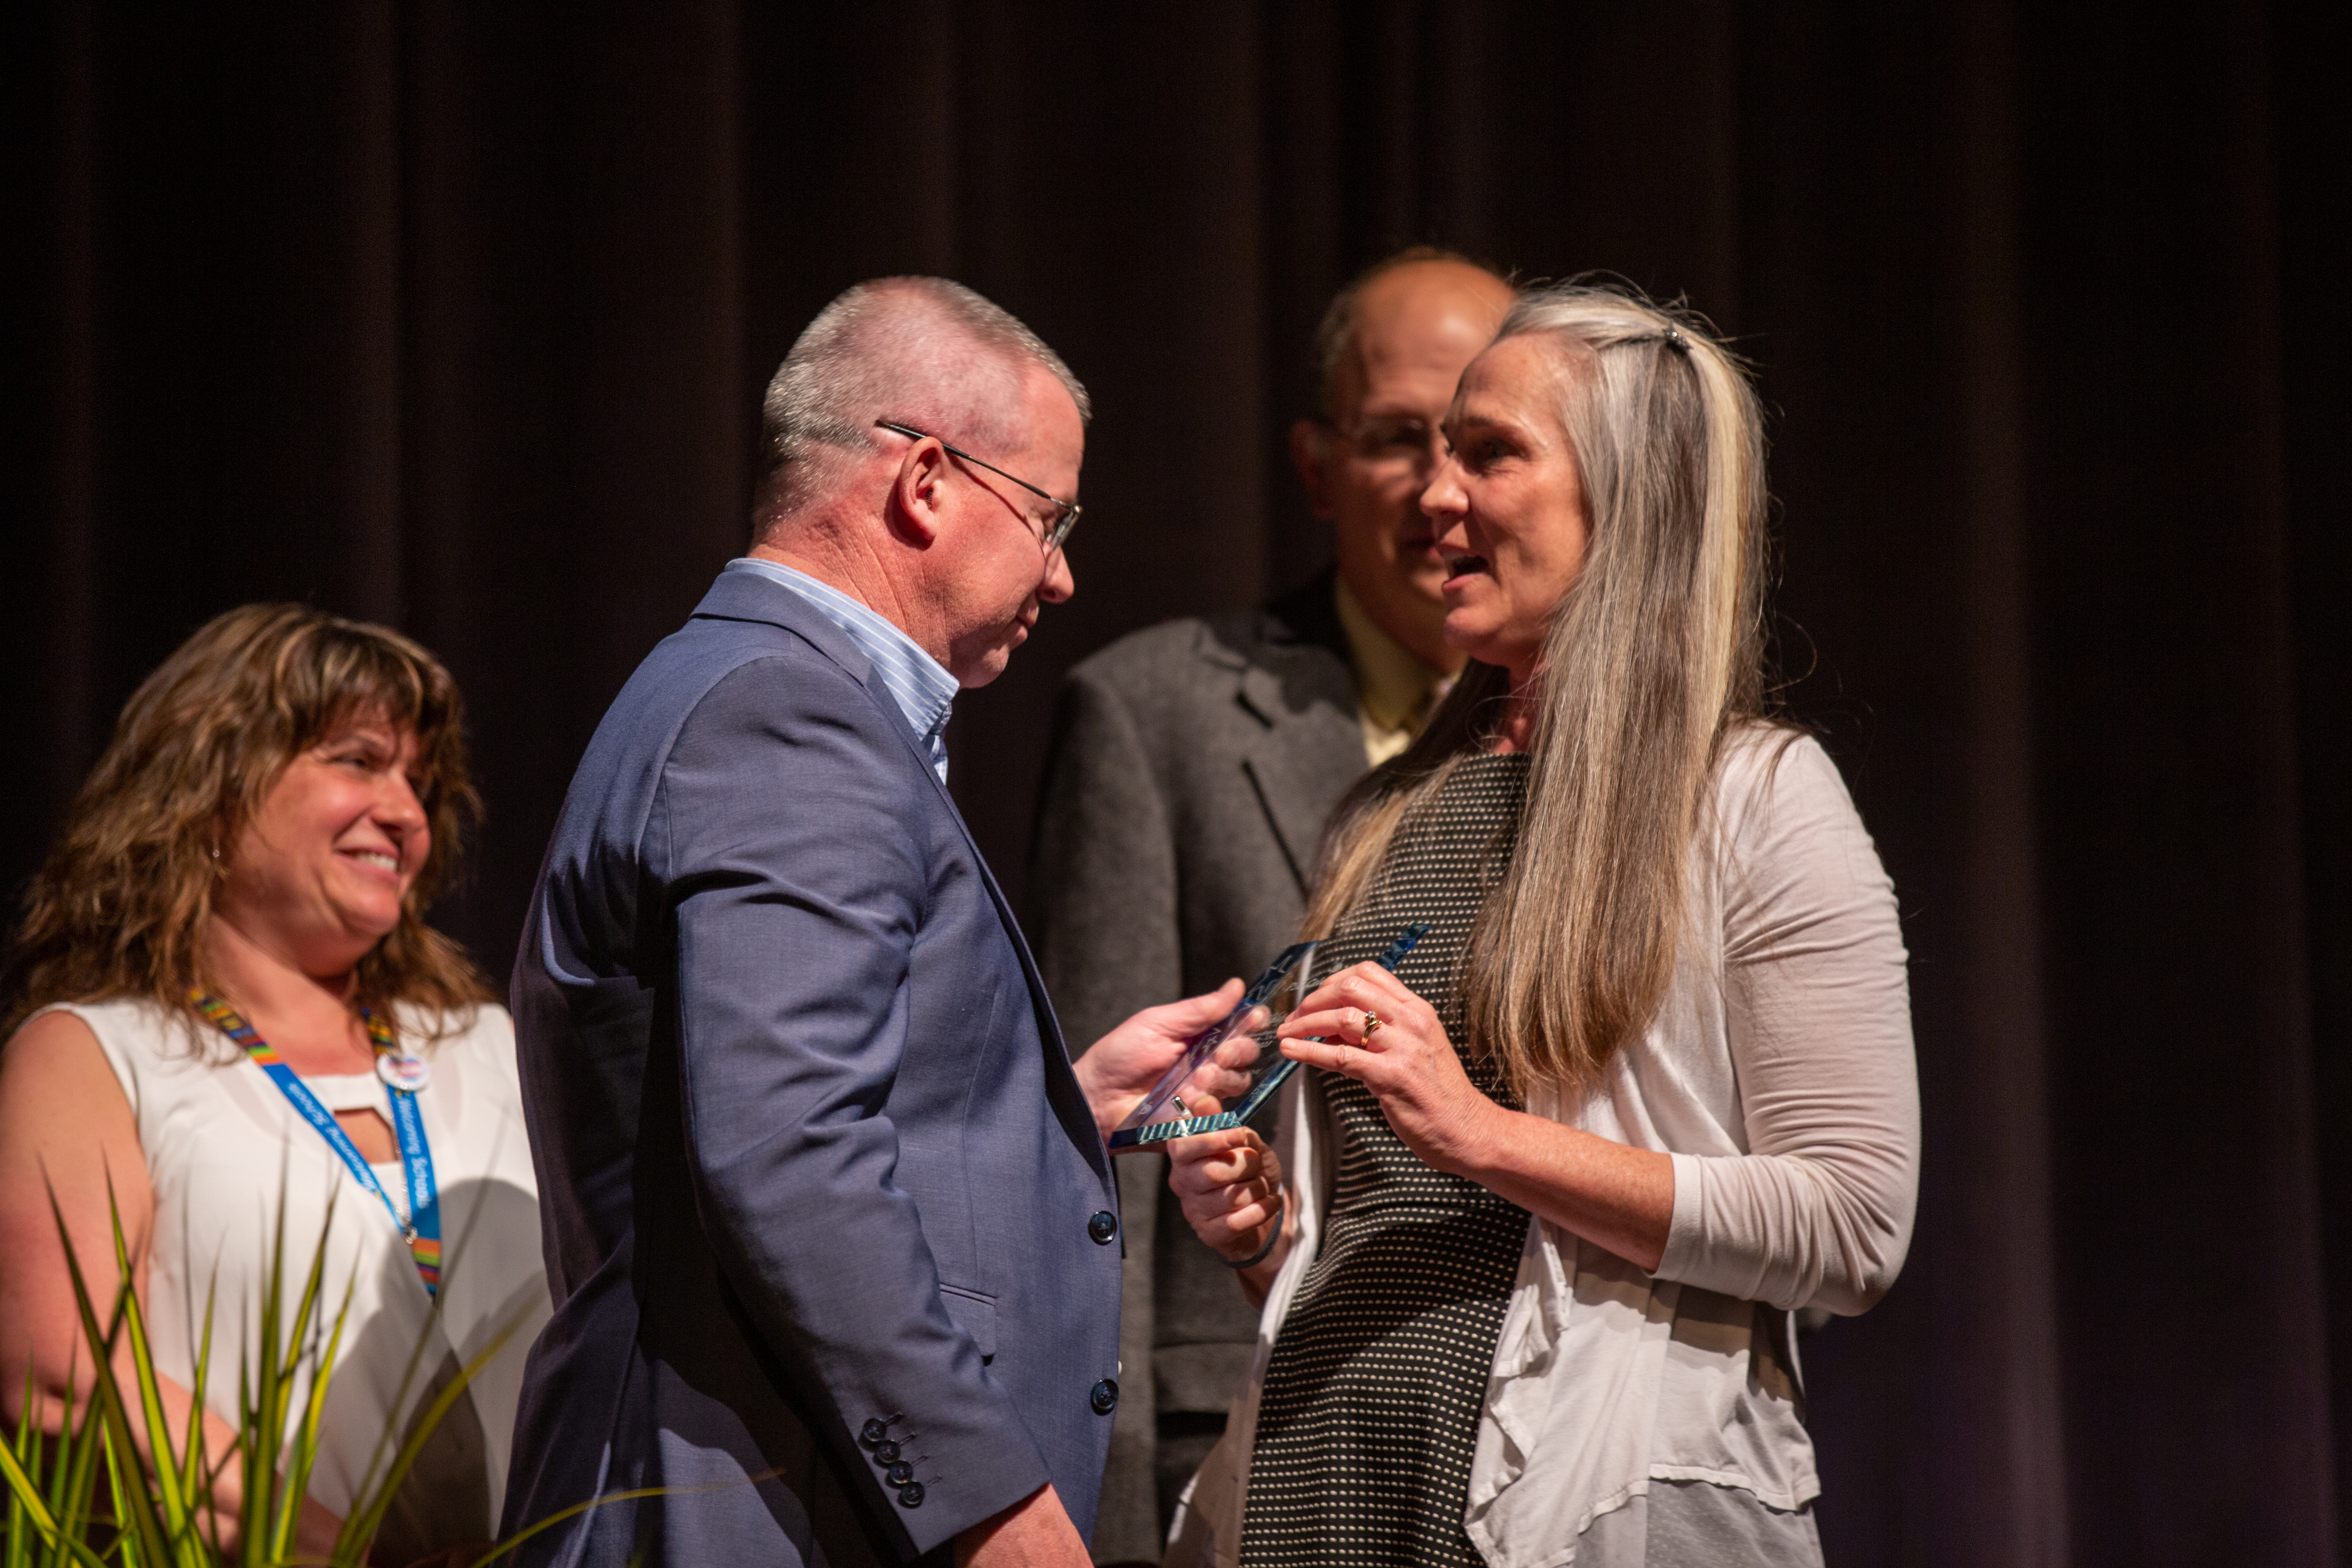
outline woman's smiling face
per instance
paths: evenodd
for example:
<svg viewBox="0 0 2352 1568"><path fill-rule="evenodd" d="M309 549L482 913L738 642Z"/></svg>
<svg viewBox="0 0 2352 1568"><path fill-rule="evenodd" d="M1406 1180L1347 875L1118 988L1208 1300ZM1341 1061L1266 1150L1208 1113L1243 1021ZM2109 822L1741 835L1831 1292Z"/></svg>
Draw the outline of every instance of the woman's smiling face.
<svg viewBox="0 0 2352 1568"><path fill-rule="evenodd" d="M232 850L225 850L228 875L215 906L243 934L314 975L344 973L399 922L404 900L429 854L432 837L415 774L418 764L416 736L379 721L362 721L297 755L283 770Z"/></svg>
<svg viewBox="0 0 2352 1568"><path fill-rule="evenodd" d="M1471 658L1509 669L1515 687L1525 683L1538 666L1552 614L1575 582L1585 559L1590 534L1579 466L1559 415L1561 378L1568 371L1543 334L1508 338L1482 353L1465 370L1444 424L1449 450L1420 500L1436 528L1436 547L1446 563L1444 637Z"/></svg>

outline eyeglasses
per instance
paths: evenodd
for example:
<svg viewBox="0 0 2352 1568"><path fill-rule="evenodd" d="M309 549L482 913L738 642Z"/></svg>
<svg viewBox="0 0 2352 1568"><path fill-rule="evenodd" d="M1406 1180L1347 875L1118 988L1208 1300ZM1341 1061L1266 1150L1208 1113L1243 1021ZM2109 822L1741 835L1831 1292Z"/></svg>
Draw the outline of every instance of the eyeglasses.
<svg viewBox="0 0 2352 1568"><path fill-rule="evenodd" d="M1078 503L1055 498L1049 492L928 433L887 420L877 420L876 426L916 439L940 439L940 447L951 455L1007 479L1052 504L1057 510L1045 529L1044 546L1048 554L1061 548L1076 525L1082 509Z"/></svg>
<svg viewBox="0 0 2352 1568"><path fill-rule="evenodd" d="M1436 466L1443 457L1443 433L1416 416L1396 416L1368 419L1351 428L1342 428L1326 420L1327 427L1351 447L1360 458L1375 467Z"/></svg>

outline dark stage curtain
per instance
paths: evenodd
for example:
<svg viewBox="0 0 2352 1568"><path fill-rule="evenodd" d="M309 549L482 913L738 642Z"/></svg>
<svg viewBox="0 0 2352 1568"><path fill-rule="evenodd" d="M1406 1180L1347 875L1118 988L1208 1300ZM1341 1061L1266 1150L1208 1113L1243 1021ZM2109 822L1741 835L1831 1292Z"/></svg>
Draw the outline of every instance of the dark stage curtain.
<svg viewBox="0 0 2352 1568"><path fill-rule="evenodd" d="M198 622L240 601L293 597L400 625L445 655L467 688L491 819L444 921L498 973L575 756L620 681L743 541L757 391L801 322L845 283L885 271L945 271L998 298L1062 349L1098 398L1074 563L1081 592L951 726L956 791L1000 874L1018 884L1055 681L1075 658L1156 618L1244 603L1301 579L1326 552L1285 468L1281 428L1307 402L1307 334L1332 287L1389 247L1434 239L1542 276L1604 267L1704 308L1755 358L1774 415L1788 700L1839 755L1904 894L1928 1133L1920 1225L1906 1276L1882 1309L1807 1342L1825 1542L1837 1563L2312 1563L2336 1561L2352 1406L2347 679L2346 123L2343 10L2225 4L2199 16L1983 0L1920 8L1792 0L1573 7L1534 4L1043 5L485 6L377 2L286 6L25 5L3 26L14 289L5 306L5 769L0 878L26 875L131 685Z"/></svg>

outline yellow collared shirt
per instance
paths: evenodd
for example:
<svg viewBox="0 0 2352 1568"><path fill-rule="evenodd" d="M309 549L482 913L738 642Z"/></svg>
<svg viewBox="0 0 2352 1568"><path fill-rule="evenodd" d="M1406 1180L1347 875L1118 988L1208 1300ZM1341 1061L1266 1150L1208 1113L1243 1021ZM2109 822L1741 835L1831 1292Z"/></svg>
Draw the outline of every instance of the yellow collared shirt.
<svg viewBox="0 0 2352 1568"><path fill-rule="evenodd" d="M1369 766L1376 766L1406 749L1434 705L1447 680L1444 673L1431 667L1377 626L1342 580L1335 587L1336 610L1351 652L1359 700L1359 710Z"/></svg>

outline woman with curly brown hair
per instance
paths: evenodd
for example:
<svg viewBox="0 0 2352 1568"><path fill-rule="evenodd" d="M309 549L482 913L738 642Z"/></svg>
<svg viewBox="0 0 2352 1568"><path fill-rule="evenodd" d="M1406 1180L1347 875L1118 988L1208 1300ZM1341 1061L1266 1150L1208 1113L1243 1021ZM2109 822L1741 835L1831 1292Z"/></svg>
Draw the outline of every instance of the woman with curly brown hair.
<svg viewBox="0 0 2352 1568"><path fill-rule="evenodd" d="M202 627L138 689L28 893L6 969L0 1074L0 1413L53 1428L91 1389L59 1223L87 1272L112 1258L111 1216L119 1213L175 1446L200 1420L226 1528L244 1489L234 1424L275 1238L282 1233L287 1314L320 1245L329 1311L351 1290L296 1554L322 1557L391 1429L396 1436L425 1397L512 1325L522 1330L461 1395L393 1506L377 1551L394 1563L487 1538L498 1515L523 1348L546 1307L530 1156L521 1122L510 1023L460 949L424 923L479 804L467 776L458 690L434 656L401 635L295 605L251 605ZM194 1410L198 1356L205 1358L204 1411Z"/></svg>

